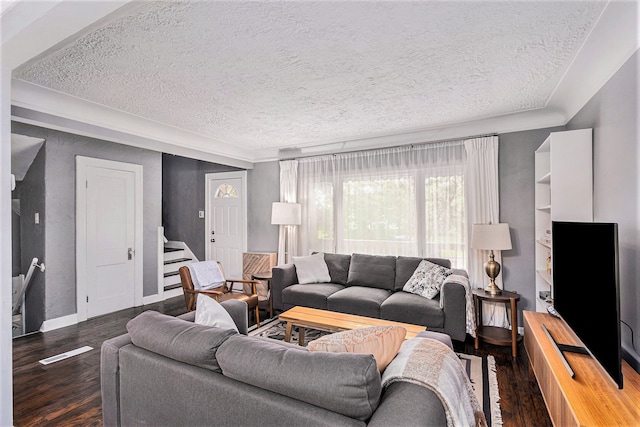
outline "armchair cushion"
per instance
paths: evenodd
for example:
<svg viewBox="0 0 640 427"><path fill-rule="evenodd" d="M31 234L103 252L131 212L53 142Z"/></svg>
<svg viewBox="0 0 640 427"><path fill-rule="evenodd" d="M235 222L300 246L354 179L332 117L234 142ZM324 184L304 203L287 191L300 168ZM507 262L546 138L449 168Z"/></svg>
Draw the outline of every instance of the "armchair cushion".
<svg viewBox="0 0 640 427"><path fill-rule="evenodd" d="M214 371L221 372L216 356L216 352L219 346L231 336L238 334L234 330L211 327L196 324L154 311L145 311L127 323L127 328L131 341L137 346L149 351L160 354L166 357Z"/></svg>
<svg viewBox="0 0 640 427"><path fill-rule="evenodd" d="M230 329L239 332L238 328L230 315L221 304L214 300L213 298L198 294L197 298L195 319L195 323L198 324L208 326L214 326L223 329Z"/></svg>

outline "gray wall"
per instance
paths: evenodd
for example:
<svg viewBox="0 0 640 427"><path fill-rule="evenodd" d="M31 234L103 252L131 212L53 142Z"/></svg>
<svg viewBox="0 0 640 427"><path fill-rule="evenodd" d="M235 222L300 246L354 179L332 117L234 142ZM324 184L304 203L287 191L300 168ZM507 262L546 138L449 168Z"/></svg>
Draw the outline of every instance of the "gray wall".
<svg viewBox="0 0 640 427"><path fill-rule="evenodd" d="M43 220L46 216L45 197L46 199L45 176L46 152L44 143L40 149L20 185L21 216L20 221L21 263L21 272L27 274L32 258L37 257L40 262L46 262L45 238L46 224ZM38 330L45 319L45 299L46 280L48 276L48 270L44 273L35 269L25 299L25 332L32 332ZM34 216L36 212L40 214L40 223L35 225Z"/></svg>
<svg viewBox="0 0 640 427"><path fill-rule="evenodd" d="M626 63L567 125L567 129L593 128L594 186L594 221L618 223L619 243L619 252L621 319L634 329L634 342L640 344L640 165L640 143L638 97L639 90L638 82L640 55L637 51ZM623 346L628 353L632 353L631 332L623 323L621 331ZM634 357L636 366L640 366L640 356L636 353ZM594 259L597 258L597 248L594 248ZM598 305L594 300L594 310Z"/></svg>
<svg viewBox="0 0 640 427"><path fill-rule="evenodd" d="M198 211L205 210L205 174L210 173L236 171L243 169L163 153L162 158L162 220L165 236L168 240L185 242L199 260L205 260L205 218L198 218ZM248 190L250 196L252 191Z"/></svg>
<svg viewBox="0 0 640 427"><path fill-rule="evenodd" d="M20 215L12 211L11 219L12 227L12 277L18 276L21 272L21 252L20 229ZM17 197L12 197L12 201L14 199L20 199Z"/></svg>
<svg viewBox="0 0 640 427"><path fill-rule="evenodd" d="M518 306L520 326L522 321L522 310L535 311L535 274L534 197L534 152L541 145L551 132L564 130L563 127L549 128L503 134L499 135L499 182L500 204L500 222L508 223L511 234L513 249L502 253L502 276L505 289L518 292L521 296Z"/></svg>
<svg viewBox="0 0 640 427"><path fill-rule="evenodd" d="M274 161L255 164L254 169L248 171L247 184L249 197L248 202L248 252L277 252L278 246L278 234L279 226L271 224L271 209L272 203L280 200L279 180L280 170L278 161Z"/></svg>
<svg viewBox="0 0 640 427"><path fill-rule="evenodd" d="M143 248L144 252L143 263L144 296L157 294L157 227L161 225L162 171L161 153L133 147L14 122L12 126L12 132L45 139L46 160L45 167L45 182L46 186L45 199L46 215L41 212L41 223L46 224L45 242L47 283L45 290L45 320L52 319L76 313L75 236L75 156L83 156L139 164L143 166Z"/></svg>

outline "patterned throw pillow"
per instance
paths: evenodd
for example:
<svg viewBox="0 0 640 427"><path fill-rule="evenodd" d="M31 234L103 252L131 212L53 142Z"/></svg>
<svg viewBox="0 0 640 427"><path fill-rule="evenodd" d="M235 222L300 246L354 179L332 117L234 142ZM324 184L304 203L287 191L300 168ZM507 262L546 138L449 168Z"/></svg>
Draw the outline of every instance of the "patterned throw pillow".
<svg viewBox="0 0 640 427"><path fill-rule="evenodd" d="M405 328L400 326L373 326L340 332L324 336L316 340L310 342L307 347L311 351L322 351L338 353L347 352L365 354L373 354L379 371L383 372L386 367L396 356L403 342L407 332Z"/></svg>
<svg viewBox="0 0 640 427"><path fill-rule="evenodd" d="M447 268L430 262L426 260L422 260L410 278L403 287L403 291L413 293L427 298L432 299L438 294L446 277L452 274L452 270Z"/></svg>

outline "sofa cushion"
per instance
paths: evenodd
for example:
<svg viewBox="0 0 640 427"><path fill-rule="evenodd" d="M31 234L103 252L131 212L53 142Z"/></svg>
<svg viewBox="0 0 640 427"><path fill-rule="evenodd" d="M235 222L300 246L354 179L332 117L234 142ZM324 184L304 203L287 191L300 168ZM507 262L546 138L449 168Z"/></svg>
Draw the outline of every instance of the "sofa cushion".
<svg viewBox="0 0 640 427"><path fill-rule="evenodd" d="M383 326L375 326L344 331L327 335L310 342L307 347L311 351L346 352L365 354L372 354L376 360L379 371L383 372L386 367L397 354L399 349L405 338L407 331L404 327L398 326L387 325Z"/></svg>
<svg viewBox="0 0 640 427"><path fill-rule="evenodd" d="M295 266L299 284L316 283L325 283L331 281L328 268L324 258L324 254L322 252L307 256L293 256L293 262Z"/></svg>
<svg viewBox="0 0 640 427"><path fill-rule="evenodd" d="M402 291L399 291L394 293L381 304L380 309L380 318L390 320L427 326L430 328L444 328L444 312L440 307L439 299L429 299L413 294Z"/></svg>
<svg viewBox="0 0 640 427"><path fill-rule="evenodd" d="M389 290L366 287L351 286L334 293L327 298L327 310L376 318L380 318L380 306L391 294Z"/></svg>
<svg viewBox="0 0 640 427"><path fill-rule="evenodd" d="M324 257L331 277L331 282L337 284L346 285L347 283L350 264L351 259L351 255L340 254L324 253Z"/></svg>
<svg viewBox="0 0 640 427"><path fill-rule="evenodd" d="M381 393L381 384L380 375L374 357L370 354L314 352L283 346L253 337L237 335L228 339L219 349L217 355L223 374L227 377L327 409L355 419L368 420L377 408Z"/></svg>
<svg viewBox="0 0 640 427"><path fill-rule="evenodd" d="M452 271L451 269L432 263L427 260L422 260L411 277L407 282L403 288L404 291L416 294L426 298L432 299L439 293L443 283L447 276L451 275Z"/></svg>
<svg viewBox="0 0 640 427"><path fill-rule="evenodd" d="M287 306L303 306L320 309L327 309L327 298L334 293L346 288L342 285L330 283L320 283L318 284L299 284L288 286L282 290L282 302Z"/></svg>
<svg viewBox="0 0 640 427"><path fill-rule="evenodd" d="M219 346L231 336L237 335L237 331L233 330L200 325L154 311L145 311L128 322L126 326L132 342L137 346L149 351L186 363L215 371L221 372L216 356L216 352Z"/></svg>
<svg viewBox="0 0 640 427"><path fill-rule="evenodd" d="M351 258L347 282L347 286L357 286L370 287L382 289L393 290L395 285L395 275L396 257L392 256L384 256L360 254L353 254Z"/></svg>
<svg viewBox="0 0 640 427"><path fill-rule="evenodd" d="M196 305L196 312L194 322L197 324L208 326L214 326L223 329L230 329L238 332L238 328L235 324L230 314L226 311L224 307L214 299L208 296L198 293Z"/></svg>
<svg viewBox="0 0 640 427"><path fill-rule="evenodd" d="M396 260L396 274L394 290L401 290L413 274L420 263L423 259L447 268L451 268L451 260L440 258L431 258L409 257L399 256Z"/></svg>

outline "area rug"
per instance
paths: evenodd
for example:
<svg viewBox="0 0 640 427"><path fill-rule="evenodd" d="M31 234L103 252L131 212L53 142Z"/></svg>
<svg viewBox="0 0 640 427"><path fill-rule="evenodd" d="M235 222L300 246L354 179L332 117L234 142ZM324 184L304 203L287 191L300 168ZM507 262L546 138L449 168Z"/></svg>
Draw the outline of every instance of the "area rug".
<svg viewBox="0 0 640 427"><path fill-rule="evenodd" d="M503 425L501 416L499 390L497 380L495 360L493 356L489 355L484 357L459 353L457 353L471 381L477 398L483 409L487 422L490 427L500 427ZM285 323L275 318L265 323L259 328L250 328L249 333L250 336L259 336L279 340L284 340L285 334ZM331 332L312 329L305 329L305 344ZM298 343L298 331L295 327L292 331L290 343Z"/></svg>

